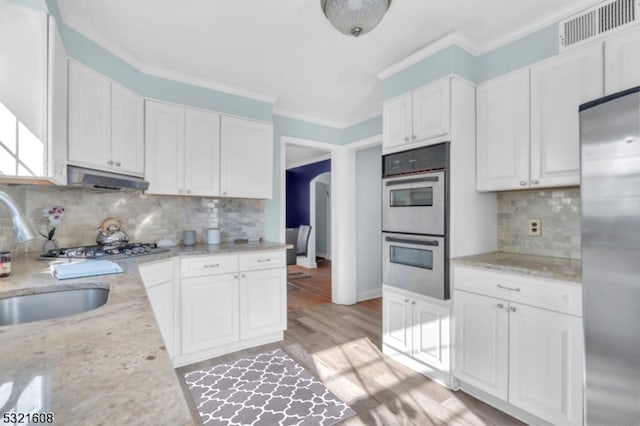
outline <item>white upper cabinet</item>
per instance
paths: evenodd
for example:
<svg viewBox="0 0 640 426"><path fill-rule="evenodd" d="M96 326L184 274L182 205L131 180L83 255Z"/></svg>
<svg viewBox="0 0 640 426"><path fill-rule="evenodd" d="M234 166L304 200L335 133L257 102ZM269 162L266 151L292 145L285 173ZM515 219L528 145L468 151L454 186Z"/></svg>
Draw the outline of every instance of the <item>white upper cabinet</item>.
<svg viewBox="0 0 640 426"><path fill-rule="evenodd" d="M112 113L111 132L111 159L114 170L128 174L142 174L144 170L144 152L143 99L135 93L112 82L111 89L111 108Z"/></svg>
<svg viewBox="0 0 640 426"><path fill-rule="evenodd" d="M640 30L636 29L631 32L627 32L605 41L605 94L610 94L633 87L640 86Z"/></svg>
<svg viewBox="0 0 640 426"><path fill-rule="evenodd" d="M150 184L147 193L156 194L207 196L218 196L219 189L220 114L152 101L146 101L146 177Z"/></svg>
<svg viewBox="0 0 640 426"><path fill-rule="evenodd" d="M477 86L477 190L482 191L517 189L529 186L529 106L530 102L529 91L529 70L525 69Z"/></svg>
<svg viewBox="0 0 640 426"><path fill-rule="evenodd" d="M145 145L146 149L145 158L145 177L149 182L149 187L146 192L152 194L179 194L184 193L184 108L176 106L147 100L145 107Z"/></svg>
<svg viewBox="0 0 640 426"><path fill-rule="evenodd" d="M273 129L272 124L233 117L223 116L221 123L221 161L220 168L221 174L220 191L222 196L230 197L267 199L272 197L273 171Z"/></svg>
<svg viewBox="0 0 640 426"><path fill-rule="evenodd" d="M531 67L531 165L530 182L532 187L550 187L570 185L578 185L580 181L579 135L579 104L601 97L603 93L603 69L602 46L598 42L559 56Z"/></svg>
<svg viewBox="0 0 640 426"><path fill-rule="evenodd" d="M220 114L197 110L185 109L185 146L184 187L187 195L214 196L219 195L220 187Z"/></svg>
<svg viewBox="0 0 640 426"><path fill-rule="evenodd" d="M113 171L140 176L144 173L143 99L133 92L119 86L97 73L71 60L69 64L68 133L68 161L73 164L101 170Z"/></svg>
<svg viewBox="0 0 640 426"><path fill-rule="evenodd" d="M482 84L477 89L477 190L482 191L494 191L579 185L580 181L579 136L579 105L603 95L602 44L595 43L563 54L521 70Z"/></svg>
<svg viewBox="0 0 640 426"><path fill-rule="evenodd" d="M447 77L415 90L410 93L386 102L383 106L383 149L388 152L397 148L406 149L411 148L415 143L436 138L440 141L444 141L450 132L450 79Z"/></svg>

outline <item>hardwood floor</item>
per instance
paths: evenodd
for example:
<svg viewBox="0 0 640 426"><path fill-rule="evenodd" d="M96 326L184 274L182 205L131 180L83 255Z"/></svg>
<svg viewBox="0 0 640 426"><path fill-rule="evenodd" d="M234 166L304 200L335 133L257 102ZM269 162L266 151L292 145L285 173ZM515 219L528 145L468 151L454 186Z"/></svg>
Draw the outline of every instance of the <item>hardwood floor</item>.
<svg viewBox="0 0 640 426"><path fill-rule="evenodd" d="M295 265L288 266L289 275L288 280L287 303L287 310L290 311L327 303L331 303L331 261L319 258L317 260L318 268L310 269ZM375 298L357 303L379 312L382 312L382 298Z"/></svg>
<svg viewBox="0 0 640 426"><path fill-rule="evenodd" d="M381 313L360 304L348 306L329 304L321 304L288 312L288 328L285 333L284 341L230 354L177 370L181 379L181 373L249 356L272 349L281 348L320 380L335 394L354 409L357 415L344 421L342 425L385 425L518 425L522 423L462 392L453 392L440 385L384 356L381 352Z"/></svg>

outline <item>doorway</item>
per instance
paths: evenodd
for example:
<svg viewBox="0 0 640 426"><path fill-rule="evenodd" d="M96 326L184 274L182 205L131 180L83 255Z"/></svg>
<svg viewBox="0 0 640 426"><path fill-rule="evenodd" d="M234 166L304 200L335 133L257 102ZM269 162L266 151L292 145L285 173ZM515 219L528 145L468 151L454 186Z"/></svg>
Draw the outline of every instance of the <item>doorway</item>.
<svg viewBox="0 0 640 426"><path fill-rule="evenodd" d="M295 241L297 256L289 256L287 263L288 273L287 298L289 311L331 302L332 298L331 278L332 274L330 261L331 243L331 151L291 144L284 144L285 162L285 224L290 243ZM305 226L311 226L308 241L296 237Z"/></svg>

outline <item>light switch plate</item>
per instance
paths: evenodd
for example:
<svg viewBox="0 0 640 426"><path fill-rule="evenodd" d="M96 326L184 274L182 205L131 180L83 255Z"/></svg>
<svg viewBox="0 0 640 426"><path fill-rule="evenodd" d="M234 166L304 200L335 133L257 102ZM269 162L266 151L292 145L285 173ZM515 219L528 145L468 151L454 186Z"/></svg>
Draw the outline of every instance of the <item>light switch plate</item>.
<svg viewBox="0 0 640 426"><path fill-rule="evenodd" d="M541 223L539 219L531 219L528 221L529 225L528 230L528 234L531 236L541 236Z"/></svg>

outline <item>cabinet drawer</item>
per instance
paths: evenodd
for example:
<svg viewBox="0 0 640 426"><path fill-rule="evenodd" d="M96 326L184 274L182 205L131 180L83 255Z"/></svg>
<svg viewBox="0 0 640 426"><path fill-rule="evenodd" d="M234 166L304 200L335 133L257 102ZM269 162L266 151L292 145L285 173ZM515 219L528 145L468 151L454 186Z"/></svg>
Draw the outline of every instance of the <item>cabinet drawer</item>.
<svg viewBox="0 0 640 426"><path fill-rule="evenodd" d="M462 290L524 304L578 316L582 316L581 285L562 281L539 277L533 277L517 274L492 271L477 268L459 267L454 267L453 274L453 281L455 289Z"/></svg>
<svg viewBox="0 0 640 426"><path fill-rule="evenodd" d="M266 251L239 255L239 262L240 270L245 271L285 267L286 265L285 250L279 250L277 251Z"/></svg>
<svg viewBox="0 0 640 426"><path fill-rule="evenodd" d="M164 260L164 261L145 263L138 266L139 271L145 288L150 288L168 281L173 281L173 260Z"/></svg>
<svg viewBox="0 0 640 426"><path fill-rule="evenodd" d="M181 277L190 277L199 276L220 274L237 272L238 268L238 257L235 255L231 255L227 256L201 256L182 259L181 264Z"/></svg>

